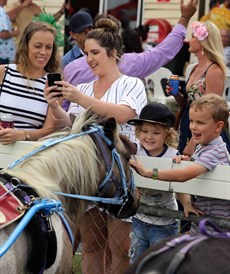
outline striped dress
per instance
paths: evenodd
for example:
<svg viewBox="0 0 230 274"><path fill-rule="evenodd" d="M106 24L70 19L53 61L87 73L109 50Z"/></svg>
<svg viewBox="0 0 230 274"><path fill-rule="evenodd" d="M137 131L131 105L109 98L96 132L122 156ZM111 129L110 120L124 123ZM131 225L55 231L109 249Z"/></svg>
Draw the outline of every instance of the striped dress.
<svg viewBox="0 0 230 274"><path fill-rule="evenodd" d="M1 87L0 96L0 113L8 113L13 115L14 119L14 127L17 129L23 129L30 130L42 128L44 124L46 117L47 113L48 105L43 95L46 81L46 76L42 77L43 78L29 79L25 78L17 69L16 64L10 64L6 66L7 73L6 71L5 79Z"/></svg>
<svg viewBox="0 0 230 274"><path fill-rule="evenodd" d="M217 165L229 165L230 163L229 159L230 159L229 153L224 142L223 143L222 137L219 137L214 140L208 144L204 146L198 145L194 153L191 158L192 161L207 168L208 171L212 171ZM217 217L225 219L230 219L230 200L224 200L220 199L213 198L207 197L196 196L196 201L195 199L194 205L205 213L205 215L210 216ZM192 222L192 226L190 232L194 234L199 232L196 224ZM230 199L230 191L229 193L229 199ZM228 174L225 175L228 176Z"/></svg>
<svg viewBox="0 0 230 274"><path fill-rule="evenodd" d="M131 77L123 75L117 79L106 92L100 100L106 102L123 105L127 105L136 112L136 117L132 118L138 118L141 110L147 103L147 99L145 90L143 82L138 78ZM134 127L126 123L120 125L120 133L127 136L132 141L136 140L134 132ZM80 91L86 95L94 97L94 91L93 87L94 85L94 81L91 82L77 85ZM77 115L81 114L85 109L79 105L75 103L70 103L70 106L68 112Z"/></svg>

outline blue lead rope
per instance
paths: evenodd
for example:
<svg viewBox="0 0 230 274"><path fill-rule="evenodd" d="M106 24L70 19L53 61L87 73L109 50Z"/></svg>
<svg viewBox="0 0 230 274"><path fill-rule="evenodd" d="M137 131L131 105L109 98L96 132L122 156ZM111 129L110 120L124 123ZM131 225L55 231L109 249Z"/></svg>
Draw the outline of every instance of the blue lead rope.
<svg viewBox="0 0 230 274"><path fill-rule="evenodd" d="M72 198L76 198L88 201L95 202L99 202L107 204L121 205L124 201L119 197L110 198L106 198L94 196L80 195L76 194L72 194L61 192L53 192L56 194Z"/></svg>
<svg viewBox="0 0 230 274"><path fill-rule="evenodd" d="M67 232L73 248L74 248L74 240L75 240L71 229L69 223L63 213L64 212L59 211L57 212L63 223L65 227Z"/></svg>
<svg viewBox="0 0 230 274"><path fill-rule="evenodd" d="M61 202L59 201L44 199L34 200L34 205L29 209L25 215L11 234L5 243L1 246L0 247L0 257L2 257L10 248L15 242L27 225L32 218L39 210L43 210L44 211L44 215L49 215L55 211L60 211L62 210L61 206Z"/></svg>
<svg viewBox="0 0 230 274"><path fill-rule="evenodd" d="M101 128L99 126L95 126L86 131L75 134L73 134L57 139L52 139L48 141L39 147L28 153L15 161L9 165L4 169L3 169L5 172L5 169L11 169L13 168L20 163L33 155L48 148L49 147L53 146L59 143L73 139L84 135L96 132L100 130L101 132Z"/></svg>

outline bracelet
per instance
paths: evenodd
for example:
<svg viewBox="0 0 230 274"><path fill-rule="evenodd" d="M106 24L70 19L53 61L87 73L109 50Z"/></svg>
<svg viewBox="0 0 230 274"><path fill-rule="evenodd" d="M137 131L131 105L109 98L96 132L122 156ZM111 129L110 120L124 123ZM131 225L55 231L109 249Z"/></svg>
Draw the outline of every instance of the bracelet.
<svg viewBox="0 0 230 274"><path fill-rule="evenodd" d="M66 119L67 115L67 114L66 112L65 116L64 116L61 118L56 118L53 114L53 119L56 121L61 121L65 119Z"/></svg>
<svg viewBox="0 0 230 274"><path fill-rule="evenodd" d="M158 169L157 168L153 168L152 174L152 178L153 180L157 180L158 178Z"/></svg>
<svg viewBox="0 0 230 274"><path fill-rule="evenodd" d="M25 141L29 141L30 140L30 136L26 130L22 129L22 130L25 134Z"/></svg>
<svg viewBox="0 0 230 274"><path fill-rule="evenodd" d="M189 20L191 19L191 17L183 16L183 15L180 17L185 18Z"/></svg>

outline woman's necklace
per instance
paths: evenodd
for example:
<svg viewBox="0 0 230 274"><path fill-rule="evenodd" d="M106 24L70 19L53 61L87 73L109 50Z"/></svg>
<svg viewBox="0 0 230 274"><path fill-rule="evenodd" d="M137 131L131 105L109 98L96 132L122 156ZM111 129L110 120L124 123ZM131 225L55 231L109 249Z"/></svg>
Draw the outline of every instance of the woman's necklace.
<svg viewBox="0 0 230 274"><path fill-rule="evenodd" d="M34 77L33 77L28 73L25 75L23 75L19 70L19 72L24 83L24 85L26 88L28 92L38 94L35 88L35 85L36 79L42 78L42 76Z"/></svg>
<svg viewBox="0 0 230 274"><path fill-rule="evenodd" d="M37 94L37 93L35 89L35 83L34 79L30 78L28 78L25 76L24 76L20 73L22 81L23 81L23 85L26 89L28 92Z"/></svg>
<svg viewBox="0 0 230 274"><path fill-rule="evenodd" d="M199 65L196 67L190 78L192 81L192 82L198 79L204 74L207 69L211 64L211 62L209 62L207 63L201 67L199 67Z"/></svg>

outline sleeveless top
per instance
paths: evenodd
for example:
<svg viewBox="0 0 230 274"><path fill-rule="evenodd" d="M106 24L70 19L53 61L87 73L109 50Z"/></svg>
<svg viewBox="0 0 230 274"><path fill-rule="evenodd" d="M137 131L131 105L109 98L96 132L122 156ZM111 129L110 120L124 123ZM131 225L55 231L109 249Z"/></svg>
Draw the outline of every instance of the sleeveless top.
<svg viewBox="0 0 230 274"><path fill-rule="evenodd" d="M179 140L178 149L181 154L183 154L183 151L191 137L191 132L189 128L189 109L192 102L200 97L205 94L206 88L206 84L205 79L206 81L206 76L208 69L215 63L211 63L200 77L200 78L193 83L187 93L186 88L186 84L183 91L184 101L185 101L185 105L182 111L181 110L179 129ZM186 83L188 82L192 73L195 69L198 66L196 65L193 69Z"/></svg>
<svg viewBox="0 0 230 274"><path fill-rule="evenodd" d="M212 62L207 68L204 73L200 76L200 78L194 82L192 84L190 88L187 93L187 99L189 102L190 103L195 100L199 98L203 95L205 94L206 88L206 84L205 79L206 81L206 75L208 70L214 63ZM199 65L196 65L193 69L191 73L187 82L188 82L192 73L196 68Z"/></svg>
<svg viewBox="0 0 230 274"><path fill-rule="evenodd" d="M0 101L0 113L8 113L13 115L14 119L14 128L19 129L23 129L30 130L42 128L44 124L46 118L48 106L43 94L47 77L45 76L40 78L32 79L28 79L21 74L17 69L16 64L10 64L5 67L5 78L1 86Z"/></svg>

